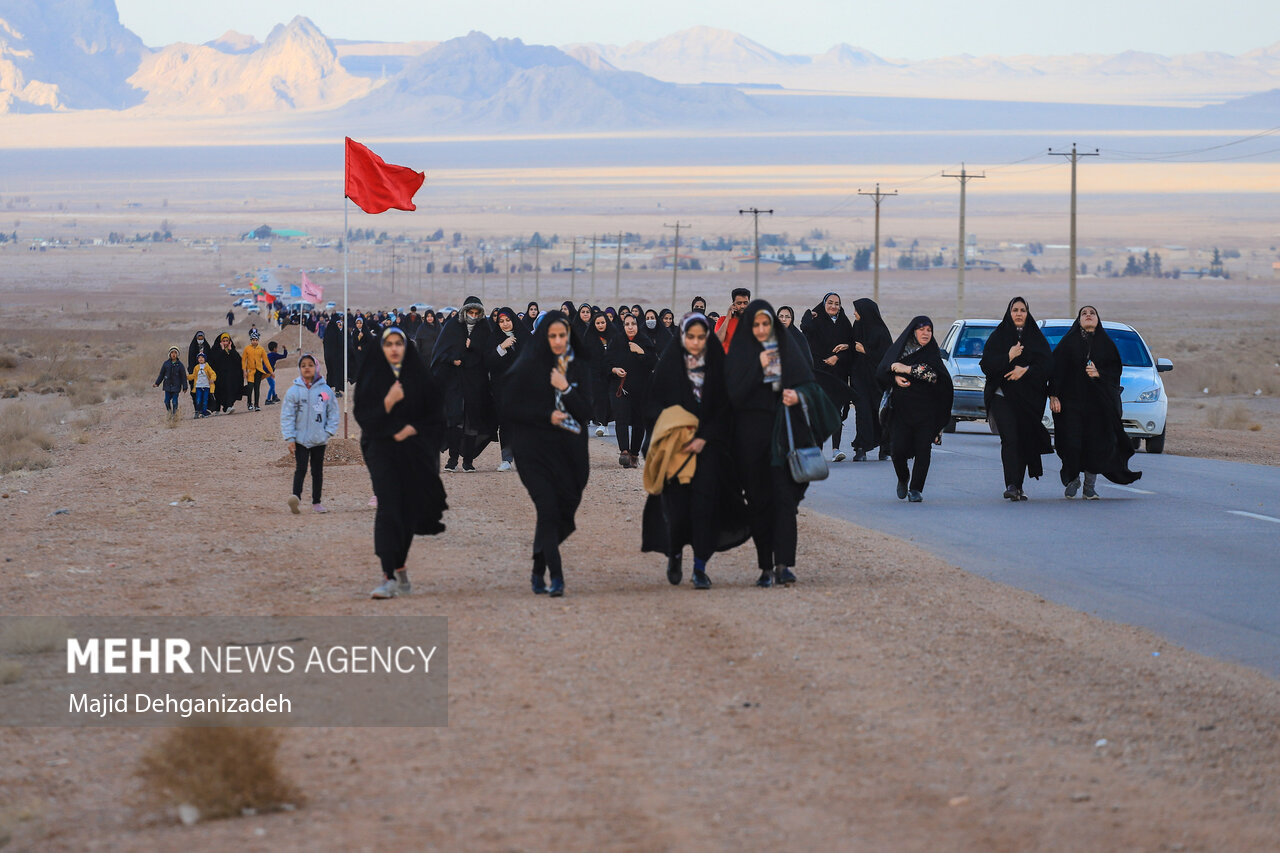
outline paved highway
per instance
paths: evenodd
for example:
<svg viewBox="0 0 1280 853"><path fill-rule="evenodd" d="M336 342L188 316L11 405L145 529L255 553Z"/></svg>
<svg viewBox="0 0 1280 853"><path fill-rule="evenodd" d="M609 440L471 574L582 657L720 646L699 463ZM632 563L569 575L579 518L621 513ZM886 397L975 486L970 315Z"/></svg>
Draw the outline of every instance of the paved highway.
<svg viewBox="0 0 1280 853"><path fill-rule="evenodd" d="M998 439L983 425L966 425L936 448L921 505L895 499L896 478L890 462L834 463L829 479L811 486L803 506L908 540L973 573L1040 594L1046 598L1111 620L1147 627L1186 648L1250 666L1280 678L1280 468L1166 455L1135 454L1131 467L1145 473L1133 486L1117 486L1099 477L1099 502L1063 498L1057 456L1044 456L1045 477L1027 482L1028 502L1004 501Z"/></svg>

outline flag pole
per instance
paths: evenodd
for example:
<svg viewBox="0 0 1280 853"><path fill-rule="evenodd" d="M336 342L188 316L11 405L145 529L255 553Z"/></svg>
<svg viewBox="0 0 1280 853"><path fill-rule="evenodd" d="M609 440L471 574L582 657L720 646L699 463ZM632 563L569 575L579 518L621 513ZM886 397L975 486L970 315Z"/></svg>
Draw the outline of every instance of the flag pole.
<svg viewBox="0 0 1280 853"><path fill-rule="evenodd" d="M344 389L343 420L343 427L344 439L348 438L349 389L346 383L346 379L348 375L348 348L346 322L348 310L348 276L349 230L348 226L349 208L348 200L344 191L344 225L342 238L344 254L342 324L341 333L343 337L343 358L341 382Z"/></svg>

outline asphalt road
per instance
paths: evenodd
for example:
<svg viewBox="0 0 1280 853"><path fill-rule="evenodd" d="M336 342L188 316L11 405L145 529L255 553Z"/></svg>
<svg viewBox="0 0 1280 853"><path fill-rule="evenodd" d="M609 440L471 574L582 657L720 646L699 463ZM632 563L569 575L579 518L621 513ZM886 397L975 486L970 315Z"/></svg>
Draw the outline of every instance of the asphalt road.
<svg viewBox="0 0 1280 853"><path fill-rule="evenodd" d="M963 424L935 450L921 505L895 499L896 478L890 462L834 463L829 479L811 486L803 506L908 540L967 570L1110 620L1146 627L1189 649L1251 666L1280 678L1280 468L1166 455L1135 454L1130 467L1145 473L1133 486L1117 486L1099 477L1099 502L1063 498L1057 456L1044 456L1045 477L1027 482L1028 502L1004 501L998 439L982 425Z"/></svg>

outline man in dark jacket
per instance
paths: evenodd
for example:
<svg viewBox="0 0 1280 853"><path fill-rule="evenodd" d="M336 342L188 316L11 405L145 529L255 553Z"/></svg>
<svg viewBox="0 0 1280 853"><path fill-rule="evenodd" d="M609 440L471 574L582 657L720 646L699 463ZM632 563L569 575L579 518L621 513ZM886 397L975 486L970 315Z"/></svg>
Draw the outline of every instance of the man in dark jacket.
<svg viewBox="0 0 1280 853"><path fill-rule="evenodd" d="M163 384L165 406L168 420L176 420L178 416L178 395L186 391L188 387L187 371L179 357L180 350L177 346L169 347L167 360L162 364L157 378L154 385L159 388Z"/></svg>

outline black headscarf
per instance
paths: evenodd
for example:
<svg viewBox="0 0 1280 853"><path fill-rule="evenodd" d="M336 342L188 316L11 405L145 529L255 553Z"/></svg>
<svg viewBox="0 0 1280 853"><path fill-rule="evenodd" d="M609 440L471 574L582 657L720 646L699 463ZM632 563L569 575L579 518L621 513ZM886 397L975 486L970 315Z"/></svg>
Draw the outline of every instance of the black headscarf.
<svg viewBox="0 0 1280 853"><path fill-rule="evenodd" d="M848 404L850 397L848 384L854 353L854 337L853 326L846 315L843 305L834 317L827 314L825 304L828 298L839 295L833 292L825 294L822 300L811 312L807 312L801 324L813 358L815 374L820 385L838 408ZM825 360L834 355L837 360L835 365L828 365ZM848 348L834 354L835 346L844 345Z"/></svg>
<svg viewBox="0 0 1280 853"><path fill-rule="evenodd" d="M187 364L193 366L196 362L196 356L202 352L206 355L206 361L209 362L209 356L212 350L212 343L204 333L203 331L198 331L194 334L189 346ZM203 341L198 339L203 336Z"/></svg>
<svg viewBox="0 0 1280 853"><path fill-rule="evenodd" d="M801 349L800 342L785 330L777 320L776 313L769 302L758 298L749 304L737 324L725 361L726 384L729 396L735 408L752 407L775 408L777 400L773 397L758 396L763 391L772 393L772 389L764 383L764 376L759 357L764 347L754 336L752 329L755 317L761 312L768 314L773 322L773 334L777 341L782 370L782 388L794 388L802 384L814 381L813 371L806 352Z"/></svg>
<svg viewBox="0 0 1280 853"><path fill-rule="evenodd" d="M1123 427L1120 387L1123 363L1117 347L1104 328L1099 313L1097 328L1089 334L1080 325L1080 316L1086 307L1098 310L1093 306L1082 306L1072 326L1053 350L1053 372L1049 385L1050 393L1058 398L1066 416L1054 414L1055 430L1059 436L1056 448L1065 461L1068 446L1084 451L1081 459L1073 460L1083 470L1098 473L1119 484L1130 484L1142 475L1127 468L1134 451ZM1063 441L1063 429L1081 429L1084 433L1079 443ZM1090 359L1100 374L1098 379L1089 378L1085 371Z"/></svg>
<svg viewBox="0 0 1280 853"><path fill-rule="evenodd" d="M550 370L557 364L557 358L551 350L548 338L549 327L559 320L569 327L569 345L572 358L567 375L577 397L574 404L585 399L589 406L591 390L589 381L590 355L572 327L571 321L559 309L543 313L505 378L511 387L520 389L520 393L506 394L499 401L503 423L517 422L554 429L543 417L554 408L555 393L549 381ZM584 426L589 415L589 409L577 418Z"/></svg>
<svg viewBox="0 0 1280 853"><path fill-rule="evenodd" d="M893 423L902 423L914 426L927 426L931 432L937 433L950 423L954 392L952 380L944 364L935 333L928 343L907 355L908 344L915 344L915 330L925 326L933 330L933 322L929 317L921 315L913 318L898 338L888 347L877 369L877 377L882 386L893 393ZM913 380L906 389L897 385L890 367L896 362L909 366L923 365L933 372L935 381Z"/></svg>
<svg viewBox="0 0 1280 853"><path fill-rule="evenodd" d="M879 306L870 298L855 299L854 306L858 318L852 326L854 343L861 343L866 353L856 353L856 346L851 368L851 380L856 383L866 383L869 388L874 381L874 376L885 353L894 339L881 316Z"/></svg>
<svg viewBox="0 0 1280 853"><path fill-rule="evenodd" d="M484 352L484 363L490 373L491 380L494 384L494 393L498 392L497 381L508 373L531 339L533 333L523 322L516 311L509 307L501 307L495 311L494 327L488 347ZM499 356L496 349L505 341L507 335L501 329L497 322L504 314L512 321L512 336L517 340L514 348L505 355Z"/></svg>
<svg viewBox="0 0 1280 853"><path fill-rule="evenodd" d="M654 421L668 406L679 405L700 418L696 437L728 440L729 418L729 405L725 380L725 354L721 343L713 331L711 322L699 312L686 316L679 329L680 333L666 345L653 371L648 398L649 420ZM704 377L700 399L694 394L687 370L683 331L693 324L701 324L706 328L708 335L704 356Z"/></svg>
<svg viewBox="0 0 1280 853"><path fill-rule="evenodd" d="M398 326L385 329L383 337L398 334L405 342L406 350L398 378L405 392L405 398L388 413L382 403L397 377L380 344L366 355L357 378L354 405L355 416L362 429L361 441L388 439L407 424L412 424L421 436L428 441L427 447L436 447L439 443L438 432L443 422L439 389L422 362L415 345Z"/></svg>

